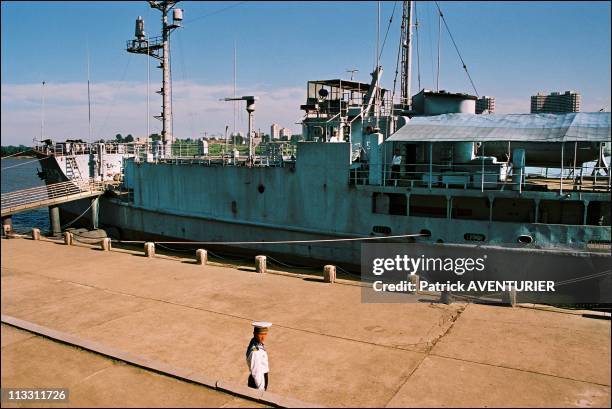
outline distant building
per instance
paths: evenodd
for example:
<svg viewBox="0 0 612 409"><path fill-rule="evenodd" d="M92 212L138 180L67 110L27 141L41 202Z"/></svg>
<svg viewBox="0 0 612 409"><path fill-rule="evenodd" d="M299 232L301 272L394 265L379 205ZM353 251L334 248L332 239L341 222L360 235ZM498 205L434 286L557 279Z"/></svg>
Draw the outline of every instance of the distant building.
<svg viewBox="0 0 612 409"><path fill-rule="evenodd" d="M541 93L531 96L531 113L559 113L580 112L580 107L581 95L573 91L566 91L562 95L558 92L553 92L548 95Z"/></svg>
<svg viewBox="0 0 612 409"><path fill-rule="evenodd" d="M280 129L280 138L283 140L290 140L292 135L292 131L288 128L284 128Z"/></svg>
<svg viewBox="0 0 612 409"><path fill-rule="evenodd" d="M271 125L271 127L270 136L271 140L278 139L280 138L280 125L279 125L275 123Z"/></svg>
<svg viewBox="0 0 612 409"><path fill-rule="evenodd" d="M476 100L476 106L475 113L477 114L481 114L486 111L488 112L486 113L493 114L495 111L495 99L494 97L486 96L482 96L482 97Z"/></svg>
<svg viewBox="0 0 612 409"><path fill-rule="evenodd" d="M139 136L134 139L134 143L139 144L145 144L153 142L151 137L143 136Z"/></svg>

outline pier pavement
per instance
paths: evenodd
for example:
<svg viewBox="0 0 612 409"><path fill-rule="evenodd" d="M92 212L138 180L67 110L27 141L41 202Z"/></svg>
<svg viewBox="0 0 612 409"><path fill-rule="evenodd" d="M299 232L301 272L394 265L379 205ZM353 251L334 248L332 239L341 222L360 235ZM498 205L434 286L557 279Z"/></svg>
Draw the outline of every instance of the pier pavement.
<svg viewBox="0 0 612 409"><path fill-rule="evenodd" d="M2 241L1 314L143 359L159 362L189 374L243 385L248 375L244 353L251 334L251 320L266 320L274 323L266 342L270 357L270 393L325 406L400 407L409 406L455 406L610 407L610 320L588 318L574 312L455 303L450 305L428 302L393 304L362 304L360 287L347 282L330 284L315 276L276 274L256 274L252 266L196 265L192 260L166 257L144 258L140 252L113 249L110 253L86 245L68 246L55 242L15 239ZM57 348L49 348L49 353L29 354L27 342L37 342L21 332L4 345L5 333L17 329L2 327L2 387L48 387L44 376L63 364ZM119 405L106 394L100 393L87 406ZM75 374L103 382L105 371ZM85 400L83 387L71 389L71 399ZM213 407L228 403L215 395L208 396ZM136 391L144 386L135 381L127 384ZM188 405L187 397L177 402L178 406Z"/></svg>

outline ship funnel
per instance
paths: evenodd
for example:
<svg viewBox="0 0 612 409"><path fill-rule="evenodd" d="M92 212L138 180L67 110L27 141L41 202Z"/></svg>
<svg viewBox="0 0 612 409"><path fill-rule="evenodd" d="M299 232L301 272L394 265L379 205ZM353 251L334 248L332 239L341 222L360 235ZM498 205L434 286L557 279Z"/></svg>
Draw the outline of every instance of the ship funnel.
<svg viewBox="0 0 612 409"><path fill-rule="evenodd" d="M144 29L144 22L143 17L139 16L136 21L135 26L135 37L139 40L144 40L146 36Z"/></svg>
<svg viewBox="0 0 612 409"><path fill-rule="evenodd" d="M174 9L173 12L173 21L177 26L183 19L183 10L181 9Z"/></svg>

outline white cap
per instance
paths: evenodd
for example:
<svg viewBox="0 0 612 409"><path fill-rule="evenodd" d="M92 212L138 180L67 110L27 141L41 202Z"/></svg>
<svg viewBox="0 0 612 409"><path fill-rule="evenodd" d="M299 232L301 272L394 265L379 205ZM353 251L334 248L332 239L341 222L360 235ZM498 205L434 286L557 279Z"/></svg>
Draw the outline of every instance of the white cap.
<svg viewBox="0 0 612 409"><path fill-rule="evenodd" d="M272 323L268 322L252 322L252 324L251 324L256 332L267 332L268 330L272 325Z"/></svg>

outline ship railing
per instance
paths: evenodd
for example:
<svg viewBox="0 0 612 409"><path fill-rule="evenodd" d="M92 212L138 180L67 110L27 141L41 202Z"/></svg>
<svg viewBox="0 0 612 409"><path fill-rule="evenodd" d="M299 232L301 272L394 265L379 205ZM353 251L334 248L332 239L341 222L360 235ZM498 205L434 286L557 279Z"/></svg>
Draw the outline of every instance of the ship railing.
<svg viewBox="0 0 612 409"><path fill-rule="evenodd" d="M39 202L55 199L60 199L75 195L86 193L101 193L105 191L107 183L91 179L87 180L74 180L34 187L1 194L1 207L3 213L21 207L26 207L30 205L34 205Z"/></svg>
<svg viewBox="0 0 612 409"><path fill-rule="evenodd" d="M252 164L250 164L248 156L240 156L236 157L230 154L224 154L222 155L209 155L197 157L166 157L153 159L148 162L155 163L163 163L177 165L191 165L214 166L229 166L276 167L280 167L291 164L295 162L295 157L260 155L254 155Z"/></svg>
<svg viewBox="0 0 612 409"><path fill-rule="evenodd" d="M87 154L98 154L102 149L105 154L115 154L134 155L143 144L135 143L125 143L113 142L97 143L75 142L58 142L60 143L44 144L38 144L33 147L34 150L42 154L52 156L61 156Z"/></svg>
<svg viewBox="0 0 612 409"><path fill-rule="evenodd" d="M126 48L129 52L140 53L147 53L151 50L157 50L163 47L163 38L160 36L144 39L126 40Z"/></svg>
<svg viewBox="0 0 612 409"><path fill-rule="evenodd" d="M248 146L219 143L209 143L206 147L200 143L184 143L174 143L169 150L160 145L150 145L136 152L134 156L136 161L142 161L152 163L170 163L179 165L186 164L199 164L209 166L244 166L248 161ZM253 166L283 166L284 163L295 159L296 151L295 145L285 141L262 143L255 148ZM237 155L233 151L237 151Z"/></svg>
<svg viewBox="0 0 612 409"><path fill-rule="evenodd" d="M469 164L453 165L437 163L413 163L397 165L390 163L375 166L377 170L375 175L371 175L372 171L368 162L353 162L349 174L349 185L378 185L402 187L450 188L457 189L483 190L550 191L557 191L562 194L574 191L583 192L610 192L612 179L610 173L605 174L604 169L587 165L569 169L530 167L519 169L513 169L502 164L489 165Z"/></svg>
<svg viewBox="0 0 612 409"><path fill-rule="evenodd" d="M344 117L356 115L360 115L367 105L365 95L357 92L343 91L341 99L333 99L320 101L318 98L308 98L307 105L317 102L320 108L316 110L310 109L306 111L305 118L326 118L338 115ZM386 116L392 114L393 102L390 93L386 93L381 99L379 110L380 115Z"/></svg>

